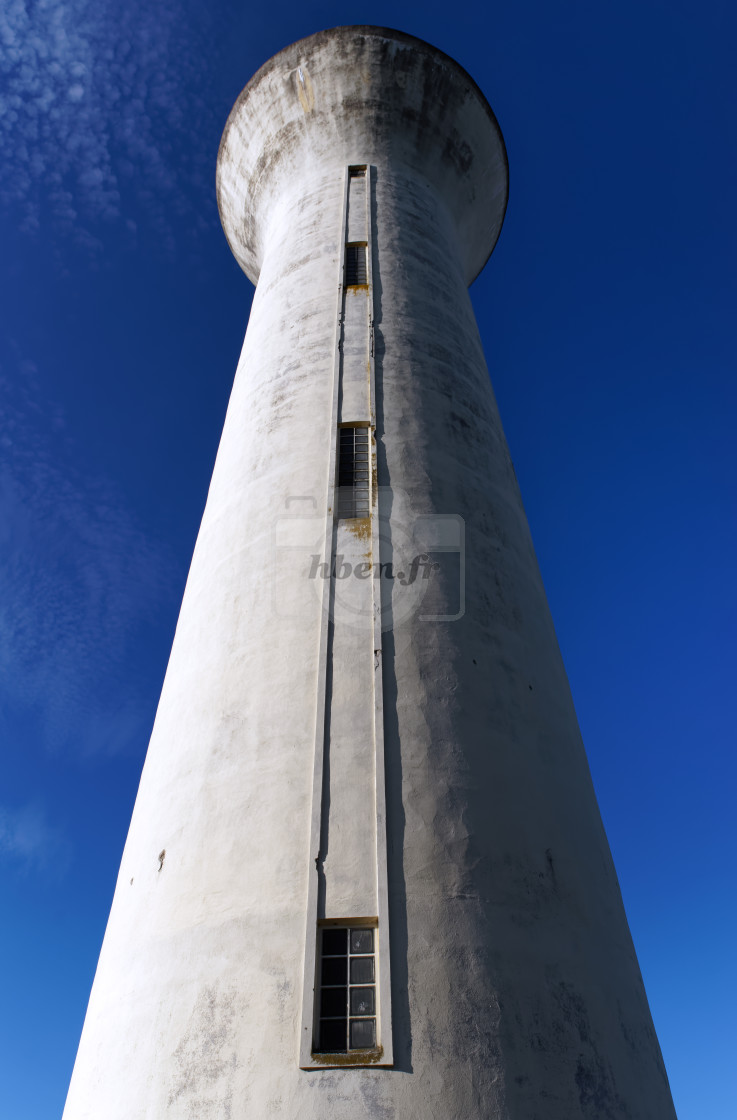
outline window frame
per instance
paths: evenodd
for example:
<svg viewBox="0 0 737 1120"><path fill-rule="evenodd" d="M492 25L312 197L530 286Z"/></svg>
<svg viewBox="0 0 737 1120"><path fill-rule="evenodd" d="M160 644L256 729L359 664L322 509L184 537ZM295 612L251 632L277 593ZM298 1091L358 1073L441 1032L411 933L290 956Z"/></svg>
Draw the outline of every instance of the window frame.
<svg viewBox="0 0 737 1120"><path fill-rule="evenodd" d="M344 279L345 287L352 290L361 289L368 289L369 285L368 252L368 243L364 241L354 241L345 243L344 268Z"/></svg>
<svg viewBox="0 0 737 1120"><path fill-rule="evenodd" d="M366 519L371 516L373 489L373 479L372 430L369 422L360 421L339 424L337 435L335 517L337 521ZM353 432L352 439L347 437L347 432ZM357 438L358 431L367 434Z"/></svg>
<svg viewBox="0 0 737 1120"><path fill-rule="evenodd" d="M334 1064L360 1064L380 1058L383 1052L380 1043L380 1002L379 983L381 970L379 954L378 919L362 917L320 920L317 927L316 964L313 1040L312 1052L315 1059ZM322 1015L323 991L338 991L344 988L346 993L345 1016ZM345 1022L345 1048L322 1046L322 1022ZM336 961L346 959L346 984L323 984L323 960ZM351 1023L373 1021L373 1043L368 1046L351 1046ZM346 953L324 953L324 934L333 930L346 930ZM353 990L371 989L373 993L373 1012L360 1012L352 1014L351 1004ZM351 964L353 960L371 960L373 965L373 980L351 982ZM372 935L372 952L352 951L352 933L370 931Z"/></svg>

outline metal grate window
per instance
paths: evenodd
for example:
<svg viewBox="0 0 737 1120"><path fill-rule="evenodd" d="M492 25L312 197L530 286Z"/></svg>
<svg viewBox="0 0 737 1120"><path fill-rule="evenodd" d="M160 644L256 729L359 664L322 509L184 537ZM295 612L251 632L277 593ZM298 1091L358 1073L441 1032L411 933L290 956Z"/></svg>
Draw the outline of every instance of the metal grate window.
<svg viewBox="0 0 737 1120"><path fill-rule="evenodd" d="M345 282L346 286L366 285L368 282L367 278L366 245L362 244L350 244L346 246L345 271Z"/></svg>
<svg viewBox="0 0 737 1120"><path fill-rule="evenodd" d="M370 512L370 494L369 433L368 427L340 427L339 432L338 471L338 518L367 518Z"/></svg>
<svg viewBox="0 0 737 1120"><path fill-rule="evenodd" d="M330 927L321 929L320 969L319 1052L346 1052L376 1048L375 938L373 928L360 927Z"/></svg>

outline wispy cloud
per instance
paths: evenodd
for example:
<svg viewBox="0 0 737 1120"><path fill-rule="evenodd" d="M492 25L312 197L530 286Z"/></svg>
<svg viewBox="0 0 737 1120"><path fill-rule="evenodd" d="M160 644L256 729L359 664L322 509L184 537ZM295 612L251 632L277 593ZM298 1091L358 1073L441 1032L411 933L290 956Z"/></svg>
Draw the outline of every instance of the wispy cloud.
<svg viewBox="0 0 737 1120"><path fill-rule="evenodd" d="M35 366L24 361L12 383L0 374L0 453L0 705L6 727L17 725L19 719L31 719L44 747L83 753L114 753L147 736L151 714L140 698L145 691L130 661L131 648L164 602L171 605L172 562L161 546L149 539L107 482L82 475L63 452L62 417L58 410L41 408Z"/></svg>
<svg viewBox="0 0 737 1120"><path fill-rule="evenodd" d="M44 809L39 803L31 803L18 808L12 808L0 805L0 856L10 860L26 871L52 869L56 877L62 877L69 865L71 856L71 845L63 832L50 824Z"/></svg>
<svg viewBox="0 0 737 1120"><path fill-rule="evenodd" d="M84 0L4 0L0 8L0 146L4 152L0 180L0 203L16 207L24 230L36 231L48 220L55 228L71 233L94 254L101 246L91 229L99 222L122 221L130 230L135 228L131 207L146 218L165 242L171 241L171 215L184 212L197 224L205 221L197 203L201 191L212 193L212 151L202 152L191 138L208 125L210 110L201 95L207 67L212 65L212 51L203 52L196 26L180 4L131 0L123 5L91 4Z"/></svg>

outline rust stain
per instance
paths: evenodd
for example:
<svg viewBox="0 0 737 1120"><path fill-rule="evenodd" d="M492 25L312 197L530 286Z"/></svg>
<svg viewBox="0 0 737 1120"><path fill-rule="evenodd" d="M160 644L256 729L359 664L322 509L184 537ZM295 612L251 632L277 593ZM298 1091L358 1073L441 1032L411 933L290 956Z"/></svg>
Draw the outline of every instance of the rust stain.
<svg viewBox="0 0 737 1120"><path fill-rule="evenodd" d="M371 518L363 518L347 519L345 523L347 528L356 539L364 541L371 541Z"/></svg>
<svg viewBox="0 0 737 1120"><path fill-rule="evenodd" d="M293 74L299 100L304 112L307 114L313 110L315 101L314 88L312 82L305 66L301 64Z"/></svg>

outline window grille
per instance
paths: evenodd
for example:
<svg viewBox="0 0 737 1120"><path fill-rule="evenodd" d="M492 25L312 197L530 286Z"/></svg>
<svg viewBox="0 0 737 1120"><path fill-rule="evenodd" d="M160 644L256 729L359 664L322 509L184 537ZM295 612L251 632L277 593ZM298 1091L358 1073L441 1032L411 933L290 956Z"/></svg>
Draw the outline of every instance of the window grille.
<svg viewBox="0 0 737 1120"><path fill-rule="evenodd" d="M320 961L319 1051L344 1053L376 1048L375 932L373 928L359 927L326 927L321 930Z"/></svg>
<svg viewBox="0 0 737 1120"><path fill-rule="evenodd" d="M366 246L362 244L350 244L346 246L345 271L345 286L353 286L366 285L368 281L367 277Z"/></svg>
<svg viewBox="0 0 737 1120"><path fill-rule="evenodd" d="M368 427L341 427L339 432L338 477L338 518L367 518L370 512L370 477Z"/></svg>

